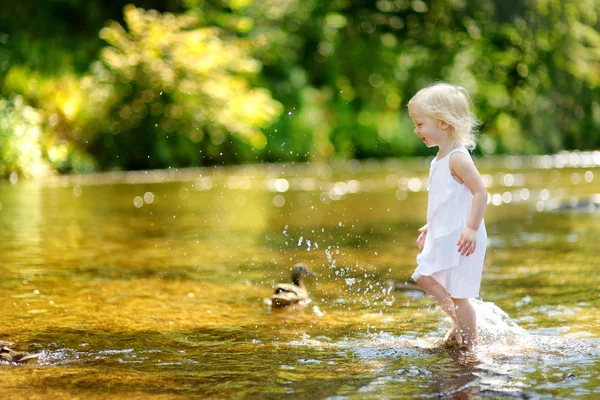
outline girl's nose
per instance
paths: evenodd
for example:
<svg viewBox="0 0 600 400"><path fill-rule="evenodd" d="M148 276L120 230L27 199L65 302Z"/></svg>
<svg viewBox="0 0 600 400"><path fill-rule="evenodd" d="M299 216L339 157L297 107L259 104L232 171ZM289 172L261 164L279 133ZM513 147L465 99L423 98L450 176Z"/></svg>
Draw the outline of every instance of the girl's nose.
<svg viewBox="0 0 600 400"><path fill-rule="evenodd" d="M419 128L415 127L414 132L416 134L418 134L418 129Z"/></svg>

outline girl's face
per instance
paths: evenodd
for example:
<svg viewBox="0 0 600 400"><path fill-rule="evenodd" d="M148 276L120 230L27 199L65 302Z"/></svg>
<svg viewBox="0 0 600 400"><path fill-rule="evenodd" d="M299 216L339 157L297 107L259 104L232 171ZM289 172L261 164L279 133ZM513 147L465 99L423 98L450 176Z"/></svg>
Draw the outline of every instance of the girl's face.
<svg viewBox="0 0 600 400"><path fill-rule="evenodd" d="M446 143L450 137L450 125L444 121L439 120L425 113L417 104L409 109L409 114L415 126L414 133L424 142L427 147L432 147L439 146Z"/></svg>

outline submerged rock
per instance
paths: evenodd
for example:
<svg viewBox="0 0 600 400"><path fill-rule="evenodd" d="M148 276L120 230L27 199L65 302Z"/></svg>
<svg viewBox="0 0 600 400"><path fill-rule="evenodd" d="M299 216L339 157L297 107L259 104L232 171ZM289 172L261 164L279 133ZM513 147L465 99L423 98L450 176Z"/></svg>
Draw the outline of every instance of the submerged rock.
<svg viewBox="0 0 600 400"><path fill-rule="evenodd" d="M386 283L387 288L391 291L422 291L422 290L417 284L403 281L399 281L389 280Z"/></svg>
<svg viewBox="0 0 600 400"><path fill-rule="evenodd" d="M548 211L555 212L568 212L587 213L591 213L600 212L600 194L595 194L585 198L573 198L561 201L558 203L549 207L548 206Z"/></svg>

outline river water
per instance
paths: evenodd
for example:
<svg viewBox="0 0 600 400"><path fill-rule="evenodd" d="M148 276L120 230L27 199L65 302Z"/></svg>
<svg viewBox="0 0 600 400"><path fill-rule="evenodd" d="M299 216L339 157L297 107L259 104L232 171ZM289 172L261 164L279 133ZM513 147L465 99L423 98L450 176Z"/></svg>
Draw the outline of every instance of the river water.
<svg viewBox="0 0 600 400"><path fill-rule="evenodd" d="M0 364L0 382L3 398L304 398L308 399L517 398L589 398L600 390L600 326L597 309L600 304L600 152L534 157L507 157L476 160L491 195L485 218L489 239L480 299L476 302L482 344L476 355L462 354L439 346L450 323L432 301L416 290L390 291L389 281L406 282L415 267L417 229L425 222L428 159L347 162L324 165L274 165L102 174L0 184L0 339L14 342L13 348L41 354L37 365ZM305 278L311 300L306 305L271 311L264 303L276 283L289 281L290 267L302 261L319 276Z"/></svg>

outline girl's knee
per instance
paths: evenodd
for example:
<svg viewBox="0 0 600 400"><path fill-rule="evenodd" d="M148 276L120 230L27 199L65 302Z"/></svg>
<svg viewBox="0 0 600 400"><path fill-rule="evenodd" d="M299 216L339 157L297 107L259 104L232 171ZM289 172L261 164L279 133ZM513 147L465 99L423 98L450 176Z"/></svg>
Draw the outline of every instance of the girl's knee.
<svg viewBox="0 0 600 400"><path fill-rule="evenodd" d="M429 293L430 290L438 284L438 282L433 278L429 276L423 276L418 279L417 278L417 283L420 288L426 292Z"/></svg>

